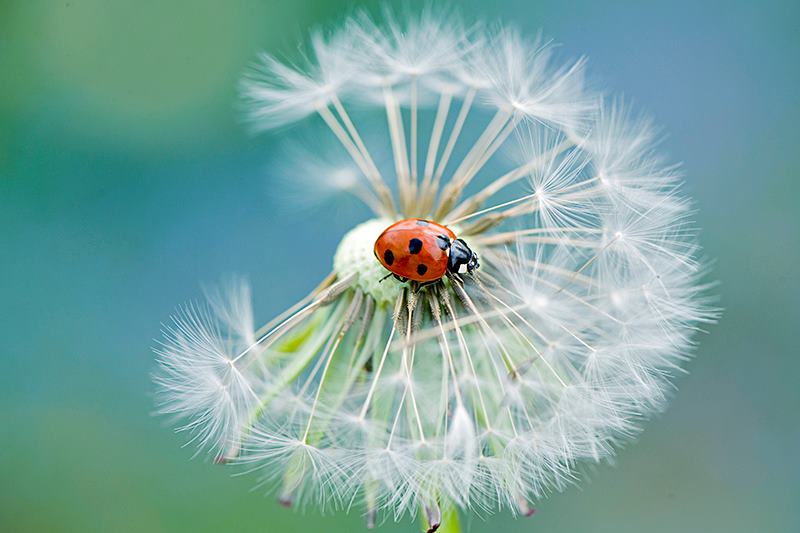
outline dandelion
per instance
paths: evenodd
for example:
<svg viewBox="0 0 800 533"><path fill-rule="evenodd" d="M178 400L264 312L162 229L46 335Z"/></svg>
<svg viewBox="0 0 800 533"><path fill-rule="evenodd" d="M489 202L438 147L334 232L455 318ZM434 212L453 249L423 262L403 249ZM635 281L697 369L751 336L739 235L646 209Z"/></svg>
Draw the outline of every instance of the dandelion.
<svg viewBox="0 0 800 533"><path fill-rule="evenodd" d="M467 26L453 15L426 10L421 14L376 21L360 13L334 31L314 33L305 65L288 65L266 56L242 84L255 126L267 129L305 119L324 126L349 161L318 148L303 155L308 192L349 193L364 202L375 214L342 237L329 276L304 298L264 326L254 327L249 288L241 279L210 295L208 306L187 306L164 331L156 377L161 412L176 416L191 442L220 461L243 464L286 505L315 505L321 509L361 509L370 527L385 518L421 515L424 529L457 528L457 510L486 514L505 509L520 515L532 515L535 502L575 481L580 464L608 459L617 444L637 432L640 421L663 408L671 389L670 380L690 354L695 331L716 316L707 296L689 202L678 193L679 171L659 154L653 127L622 101L593 94L584 84L584 59L557 64L550 44L502 27ZM384 229L401 219L444 225L481 259L467 268L453 268L430 282L394 279L373 250ZM373 155L381 149L390 155L388 165Z"/></svg>

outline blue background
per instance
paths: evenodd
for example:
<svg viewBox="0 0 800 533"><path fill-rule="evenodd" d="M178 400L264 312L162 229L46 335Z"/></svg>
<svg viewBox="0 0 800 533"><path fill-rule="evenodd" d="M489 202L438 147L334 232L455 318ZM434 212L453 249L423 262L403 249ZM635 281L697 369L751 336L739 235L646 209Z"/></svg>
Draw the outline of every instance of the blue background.
<svg viewBox="0 0 800 533"><path fill-rule="evenodd" d="M352 5L329 1L127 2L6 0L0 4L0 447L0 531L357 531L363 527L361 516L298 515L251 488L254 480L195 459L163 421L152 416L152 348L162 323L179 303L201 296L200 286L233 273L246 274L253 282L257 319L265 320L294 301L326 273L339 236L366 215L356 209L321 208L310 213L287 206L272 171L283 154L277 135L250 137L241 123L235 95L238 78L259 51L293 50L310 26L342 16ZM705 252L714 259L724 317L704 338L669 412L650 422L638 442L621 451L616 467L597 467L589 482L540 503L535 518L515 521L507 516L470 520L471 531L725 532L800 531L800 405L797 333L800 322L799 246L800 142L800 5L796 2L586 2L500 0L462 3L465 15L512 21L531 33L541 28L561 43L567 55L589 54L590 70L599 87L621 92L652 113L668 134L664 149L686 165L686 191L696 199ZM288 256L301 246L309 242L308 259L295 264ZM405 523L387 530L412 531L415 526Z"/></svg>

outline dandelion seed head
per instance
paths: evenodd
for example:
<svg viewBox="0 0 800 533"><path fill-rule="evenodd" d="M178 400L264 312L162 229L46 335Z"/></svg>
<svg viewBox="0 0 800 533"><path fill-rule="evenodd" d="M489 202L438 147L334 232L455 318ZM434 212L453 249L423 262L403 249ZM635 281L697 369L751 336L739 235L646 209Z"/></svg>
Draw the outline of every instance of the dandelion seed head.
<svg viewBox="0 0 800 533"><path fill-rule="evenodd" d="M285 505L364 511L369 524L411 515L434 527L454 508L487 514L503 510L528 517L535 502L578 481L580 465L609 459L618 445L638 432L641 421L664 408L672 389L671 380L691 354L696 330L716 317L688 201L680 194L677 168L659 153L656 129L622 100L598 96L585 83L585 59L564 61L551 43L500 25L471 24L429 8L416 15L385 13L382 21L359 12L336 29L313 33L304 60L291 65L266 56L248 75L242 89L254 123L263 130L308 120L342 147L334 158L315 143L300 163L289 163L286 175L314 176L312 180L293 179L312 196L354 195L373 211L373 217L345 233L334 255L330 275L286 312L256 329L248 287L240 281L208 293L209 305L186 307L165 330L156 377L162 413L174 415L195 445L251 471ZM395 280L375 255L375 242L387 227L401 219L446 225L478 255L480 268L452 271L426 285ZM410 242L397 254L416 254L421 249Z"/></svg>
<svg viewBox="0 0 800 533"><path fill-rule="evenodd" d="M386 305L395 301L402 290L400 285L393 283L385 283L381 281L386 275L386 271L375 259L373 249L375 240L392 221L384 218L380 218L367 221L355 227L342 238L333 259L333 268L337 275L343 279L355 274L357 286L381 305Z"/></svg>

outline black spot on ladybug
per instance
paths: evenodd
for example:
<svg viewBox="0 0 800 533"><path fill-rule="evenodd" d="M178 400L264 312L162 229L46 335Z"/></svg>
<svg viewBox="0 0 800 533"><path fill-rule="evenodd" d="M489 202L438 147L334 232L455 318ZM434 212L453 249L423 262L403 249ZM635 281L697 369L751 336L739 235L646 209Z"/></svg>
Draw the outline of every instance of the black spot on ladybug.
<svg viewBox="0 0 800 533"><path fill-rule="evenodd" d="M419 264L416 269L417 273L421 276L425 274L427 272L428 268L425 264Z"/></svg>
<svg viewBox="0 0 800 533"><path fill-rule="evenodd" d="M416 238L412 238L409 242L409 252L412 254L417 254L421 251L423 244L423 243L420 239Z"/></svg>
<svg viewBox="0 0 800 533"><path fill-rule="evenodd" d="M393 264L394 260L394 256L391 250L387 249L384 253L383 257L386 264L391 266Z"/></svg>
<svg viewBox="0 0 800 533"><path fill-rule="evenodd" d="M449 248L451 244L450 238L445 235L438 235L437 238L437 243L440 249L445 250Z"/></svg>
<svg viewBox="0 0 800 533"><path fill-rule="evenodd" d="M421 226L428 226L429 224L430 223L426 220L419 219L416 221L416 225Z"/></svg>

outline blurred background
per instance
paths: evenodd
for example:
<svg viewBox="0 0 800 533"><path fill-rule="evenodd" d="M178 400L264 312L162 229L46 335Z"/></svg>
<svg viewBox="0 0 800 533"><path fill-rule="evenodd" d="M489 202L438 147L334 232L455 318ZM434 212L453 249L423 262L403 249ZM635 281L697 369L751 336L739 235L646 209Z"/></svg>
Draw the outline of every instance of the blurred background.
<svg viewBox="0 0 800 533"><path fill-rule="evenodd" d="M239 531L362 531L361 516L301 514L280 507L253 486L253 480L195 458L169 426L152 415L153 347L161 326L178 304L201 297L201 287L236 272L251 278L258 319L266 320L312 287L326 272L339 237L366 213L324 206L311 213L287 207L273 176L283 152L278 133L251 137L242 123L236 97L239 76L260 51L294 51L309 27L338 19L356 4L331 1L27 1L0 1L0 489L0 531ZM561 42L567 56L589 55L591 74L601 87L621 92L652 114L669 135L664 148L686 166L686 192L696 200L706 254L715 261L725 315L704 337L668 413L650 422L638 441L620 452L616 466L597 467L589 482L539 503L535 518L514 520L507 516L469 520L469 531L714 532L800 532L800 354L796 337L800 321L800 208L800 134L800 4L796 2L584 2L497 0L462 2L465 15L512 21L531 33L539 29ZM291 267L274 259L269 248L295 248L298 237L313 242L307 259ZM417 531L408 521L385 531Z"/></svg>

